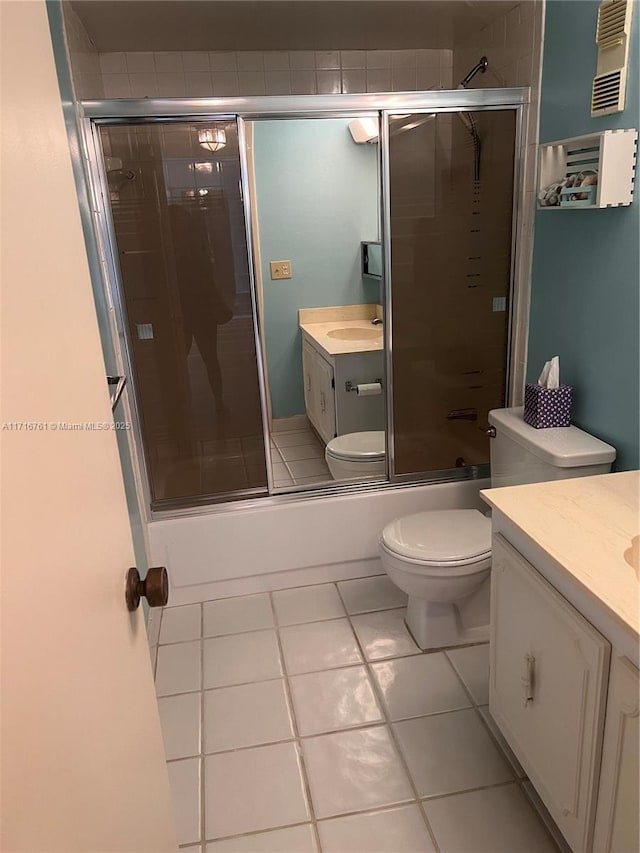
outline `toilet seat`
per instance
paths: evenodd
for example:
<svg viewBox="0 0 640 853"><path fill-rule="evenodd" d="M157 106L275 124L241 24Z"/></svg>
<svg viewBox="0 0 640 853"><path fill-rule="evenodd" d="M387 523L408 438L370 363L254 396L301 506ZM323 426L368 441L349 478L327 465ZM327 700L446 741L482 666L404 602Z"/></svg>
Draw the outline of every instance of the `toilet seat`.
<svg viewBox="0 0 640 853"><path fill-rule="evenodd" d="M326 453L336 459L354 462L370 462L383 461L385 457L385 431L366 431L344 434L332 439L326 446Z"/></svg>
<svg viewBox="0 0 640 853"><path fill-rule="evenodd" d="M470 574L470 566L479 571L491 557L491 521L477 510L447 510L443 511L427 511L395 519L383 529L380 545L389 557L402 563L406 571L418 573L427 567L432 575L461 575Z"/></svg>

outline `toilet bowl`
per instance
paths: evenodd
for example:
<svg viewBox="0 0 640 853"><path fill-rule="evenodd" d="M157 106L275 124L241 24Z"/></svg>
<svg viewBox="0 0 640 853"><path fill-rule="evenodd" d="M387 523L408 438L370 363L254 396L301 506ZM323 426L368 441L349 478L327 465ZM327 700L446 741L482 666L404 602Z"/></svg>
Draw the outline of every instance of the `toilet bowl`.
<svg viewBox="0 0 640 853"><path fill-rule="evenodd" d="M418 645L425 650L487 640L489 635L490 605L491 541L491 521L477 510L427 511L395 520L385 527L380 542L381 561L391 580L409 596L406 621ZM522 408L508 408L489 411L491 472L491 487L509 486L608 473L617 454L613 447L575 427L537 429L524 422Z"/></svg>
<svg viewBox="0 0 640 853"><path fill-rule="evenodd" d="M380 541L380 555L383 566L392 581L409 596L406 620L408 627L420 648L427 649L480 641L488 638L488 625L465 626L460 606L481 588L490 575L491 561L491 521L480 512L473 510L426 511L396 519L384 528Z"/></svg>
<svg viewBox="0 0 640 853"><path fill-rule="evenodd" d="M381 430L350 433L338 436L328 443L325 450L325 458L331 474L334 480L380 478L386 475L385 431Z"/></svg>

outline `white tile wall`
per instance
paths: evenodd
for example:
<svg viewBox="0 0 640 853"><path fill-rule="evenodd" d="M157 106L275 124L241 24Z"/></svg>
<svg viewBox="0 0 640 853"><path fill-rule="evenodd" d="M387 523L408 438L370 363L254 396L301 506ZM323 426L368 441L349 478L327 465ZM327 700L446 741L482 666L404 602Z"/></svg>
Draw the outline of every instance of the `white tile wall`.
<svg viewBox="0 0 640 853"><path fill-rule="evenodd" d="M312 94L353 93L380 91L408 91L449 88L452 82L453 54L451 50L354 50L348 51L326 50L325 51L155 52L100 53L99 58L102 92L84 91L82 97L127 97L159 97Z"/></svg>
<svg viewBox="0 0 640 853"><path fill-rule="evenodd" d="M73 82L77 98L81 99L92 98L100 98L104 96L101 66L99 60L99 54L90 39L81 21L69 3L63 1L62 8L67 45L71 66Z"/></svg>

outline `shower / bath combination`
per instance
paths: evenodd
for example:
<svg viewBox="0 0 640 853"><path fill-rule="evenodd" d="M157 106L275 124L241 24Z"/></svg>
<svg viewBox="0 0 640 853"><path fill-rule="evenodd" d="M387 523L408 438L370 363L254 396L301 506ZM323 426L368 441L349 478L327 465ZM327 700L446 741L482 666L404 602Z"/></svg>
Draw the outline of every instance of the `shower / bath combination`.
<svg viewBox="0 0 640 853"><path fill-rule="evenodd" d="M458 115L466 127L472 138L474 150L474 182L478 184L480 176L480 166L481 144L477 129L477 125L474 117L472 113L460 113ZM479 61L468 73L462 80L458 86L458 89L466 89L468 85L478 73L485 73L488 66L488 60L486 56L482 56Z"/></svg>

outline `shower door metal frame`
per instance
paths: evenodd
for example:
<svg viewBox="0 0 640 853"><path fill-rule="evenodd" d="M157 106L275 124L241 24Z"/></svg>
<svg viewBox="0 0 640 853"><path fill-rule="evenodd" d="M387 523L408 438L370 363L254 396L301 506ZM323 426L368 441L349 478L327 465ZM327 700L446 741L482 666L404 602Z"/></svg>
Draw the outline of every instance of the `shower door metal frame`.
<svg viewBox="0 0 640 853"><path fill-rule="evenodd" d="M134 391L131 396L132 432L131 450L141 475L144 503L149 519L179 517L211 512L236 510L242 506L261 506L354 492L369 492L420 484L447 482L488 476L488 465L402 475L393 472L393 402L391 306L392 295L389 192L389 116L402 112L414 114L494 110L515 110L516 127L507 356L506 403L511 399L512 332L514 305L513 294L519 242L524 126L530 99L530 88L507 88L341 95L150 99L86 100L79 103L82 140L89 170L93 220L101 258L101 271L109 309L114 312L117 339L114 343L122 358ZM119 267L114 252L116 245L108 198L106 176L99 134L100 126L177 123L191 121L235 121L238 129L241 181L260 398L267 469L267 495L257 490L220 495L174 501L172 508L151 510L151 489L143 442ZM378 116L381 129L379 156L380 223L384 273L383 282L387 425L387 477L385 481L303 487L294 492L274 493L273 489L264 364L264 346L260 333L254 262L255 255L249 203L250 196L245 124L249 120L348 118Z"/></svg>

